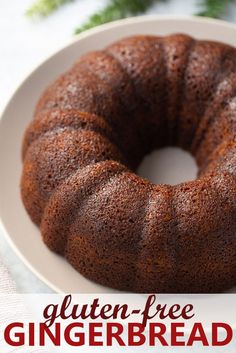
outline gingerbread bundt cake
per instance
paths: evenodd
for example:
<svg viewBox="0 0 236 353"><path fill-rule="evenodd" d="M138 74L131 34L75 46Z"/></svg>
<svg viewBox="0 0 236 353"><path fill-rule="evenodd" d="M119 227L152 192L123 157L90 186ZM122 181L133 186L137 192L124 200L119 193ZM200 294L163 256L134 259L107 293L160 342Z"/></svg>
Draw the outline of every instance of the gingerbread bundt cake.
<svg viewBox="0 0 236 353"><path fill-rule="evenodd" d="M123 290L139 292L213 292L225 290L236 284L236 74L236 48L217 42L196 40L186 35L176 34L164 37L138 36L121 40L100 51L90 53L80 58L71 69L60 77L45 90L37 106L34 119L26 131L23 146L24 165L21 186L23 202L32 220L40 227L44 241L50 249L64 256L84 276L101 284ZM198 162L199 172L197 180L175 185L156 185L136 175L135 170L144 156L152 150L167 145L179 146L191 152Z"/></svg>

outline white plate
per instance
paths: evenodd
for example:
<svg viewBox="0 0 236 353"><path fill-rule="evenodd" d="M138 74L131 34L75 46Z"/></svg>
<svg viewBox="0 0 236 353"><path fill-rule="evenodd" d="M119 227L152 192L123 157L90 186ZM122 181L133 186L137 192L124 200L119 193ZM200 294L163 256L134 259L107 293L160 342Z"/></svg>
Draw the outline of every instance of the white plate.
<svg viewBox="0 0 236 353"><path fill-rule="evenodd" d="M22 166L20 155L23 132L31 119L35 104L40 94L47 84L68 68L82 54L89 51L102 48L112 42L122 37L137 34L153 34L164 35L176 32L186 33L202 39L218 40L236 46L236 26L220 21L197 18L166 16L144 16L124 20L105 25L89 31L79 36L71 43L45 61L29 75L17 90L6 107L0 122L0 159L1 163L0 176L0 215L6 236L15 251L35 274L53 289L59 292L104 293L111 290L90 282L79 274L62 258L49 251L41 240L39 231L31 222L22 204L19 189L19 183Z"/></svg>

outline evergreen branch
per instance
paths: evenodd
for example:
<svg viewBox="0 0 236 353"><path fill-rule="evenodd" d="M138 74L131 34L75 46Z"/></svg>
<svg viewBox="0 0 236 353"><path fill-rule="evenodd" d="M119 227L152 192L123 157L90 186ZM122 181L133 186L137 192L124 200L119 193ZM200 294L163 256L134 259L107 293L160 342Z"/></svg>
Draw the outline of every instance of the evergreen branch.
<svg viewBox="0 0 236 353"><path fill-rule="evenodd" d="M116 20L128 17L131 15L137 15L142 13L146 11L156 0L111 0L109 4L103 9L97 13L92 15L84 25L76 29L75 33L78 34L86 30L101 24L107 23Z"/></svg>
<svg viewBox="0 0 236 353"><path fill-rule="evenodd" d="M203 10L196 15L207 17L218 18L224 13L224 12L226 8L232 1L233 0L202 0L201 3L202 8L203 6Z"/></svg>
<svg viewBox="0 0 236 353"><path fill-rule="evenodd" d="M102 24L116 20L128 17L133 15L134 16L145 12L154 2L161 1L169 1L167 0L111 0L106 7L98 12L92 15L85 24L80 27L76 29L75 33L77 34L96 26ZM27 10L26 14L31 17L36 16L43 17L47 16L63 5L70 2L74 1L76 0L35 0L35 3ZM200 0L200 5L202 9L197 15L208 17L219 18L224 12L227 7L233 0Z"/></svg>
<svg viewBox="0 0 236 353"><path fill-rule="evenodd" d="M43 17L47 16L56 10L61 6L67 3L74 1L75 0L36 0L36 2L32 4L32 5L26 12L27 16L32 17L36 16L39 17Z"/></svg>

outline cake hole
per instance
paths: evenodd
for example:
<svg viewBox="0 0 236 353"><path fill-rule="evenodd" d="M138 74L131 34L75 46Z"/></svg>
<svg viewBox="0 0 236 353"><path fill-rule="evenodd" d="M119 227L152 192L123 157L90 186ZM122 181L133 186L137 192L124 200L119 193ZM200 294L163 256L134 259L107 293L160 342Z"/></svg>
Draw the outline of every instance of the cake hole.
<svg viewBox="0 0 236 353"><path fill-rule="evenodd" d="M155 150L144 158L141 163L137 171L137 174L147 179L156 184L166 184L175 185L186 181L195 180L197 176L198 168L196 162L194 158L190 153L179 148L173 147L167 147L159 150Z"/></svg>

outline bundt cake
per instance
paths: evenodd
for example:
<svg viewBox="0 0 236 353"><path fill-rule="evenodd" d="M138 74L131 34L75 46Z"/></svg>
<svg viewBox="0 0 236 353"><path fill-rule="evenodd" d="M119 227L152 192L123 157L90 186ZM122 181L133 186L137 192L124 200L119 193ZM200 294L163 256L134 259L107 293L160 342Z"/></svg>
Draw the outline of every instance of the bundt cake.
<svg viewBox="0 0 236 353"><path fill-rule="evenodd" d="M141 292L216 292L225 290L236 285L236 49L221 43L194 39L188 35L174 34L166 37L148 36L137 36L123 39L100 51L93 52L81 57L70 70L65 73L47 88L38 102L33 120L26 131L23 144L23 169L21 189L24 204L32 220L40 227L44 241L50 249L64 256L84 276L103 285L128 291ZM192 153L200 167L197 180L174 185L156 185L136 175L135 171L143 157L152 150L168 145L178 146Z"/></svg>

